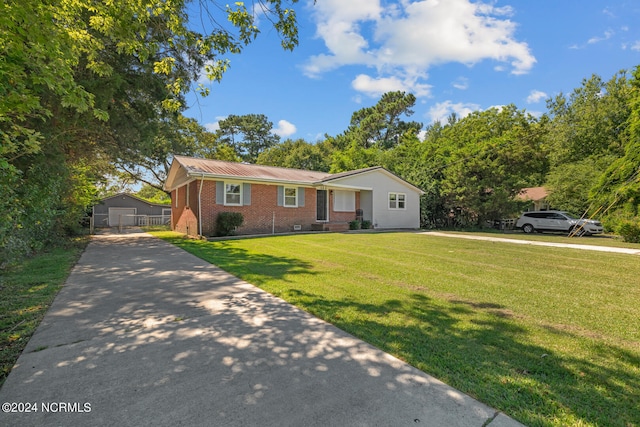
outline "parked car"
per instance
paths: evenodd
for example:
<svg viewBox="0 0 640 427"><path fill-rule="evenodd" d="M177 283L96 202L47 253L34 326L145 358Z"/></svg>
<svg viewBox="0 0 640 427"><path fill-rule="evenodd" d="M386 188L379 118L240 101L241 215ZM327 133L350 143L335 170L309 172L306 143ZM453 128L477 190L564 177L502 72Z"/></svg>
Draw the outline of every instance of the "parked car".
<svg viewBox="0 0 640 427"><path fill-rule="evenodd" d="M522 214L516 223L516 228L522 229L525 233L542 232L557 232L574 233L579 236L597 234L603 233L603 226L599 221L588 219L581 219L567 212L550 210L548 211L538 211L526 212Z"/></svg>

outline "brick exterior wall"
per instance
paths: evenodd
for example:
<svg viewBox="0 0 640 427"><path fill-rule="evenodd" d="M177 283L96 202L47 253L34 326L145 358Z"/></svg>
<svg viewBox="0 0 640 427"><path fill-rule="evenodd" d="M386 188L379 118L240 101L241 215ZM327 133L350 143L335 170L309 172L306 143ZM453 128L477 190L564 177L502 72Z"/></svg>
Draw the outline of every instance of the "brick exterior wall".
<svg viewBox="0 0 640 427"><path fill-rule="evenodd" d="M216 181L205 180L202 187L201 196L202 224L202 235L211 236L215 234L215 224L217 216L220 212L240 212L244 218L244 224L238 228L237 234L264 234L290 232L294 231L294 225L300 225L302 231L311 231L313 225L318 223L316 219L316 188L304 188L304 206L295 208L277 205L277 185L251 183L251 204L242 206L226 206L222 204L216 204ZM189 197L187 206L187 185L180 187L172 192L172 229L186 234L197 235L199 231L197 219L198 213L198 196L200 192L200 181L194 181L189 184ZM346 223L355 219L355 212L333 212L333 197L329 196L329 223ZM356 192L356 210L360 205L360 194ZM178 199L177 207L175 201L176 192Z"/></svg>
<svg viewBox="0 0 640 427"><path fill-rule="evenodd" d="M172 203L172 230L174 230L189 235L198 235L197 204L197 191L194 196L194 190L196 186L194 182L172 191L171 195ZM189 196L187 199L187 188L189 191ZM177 195L177 204L176 202Z"/></svg>

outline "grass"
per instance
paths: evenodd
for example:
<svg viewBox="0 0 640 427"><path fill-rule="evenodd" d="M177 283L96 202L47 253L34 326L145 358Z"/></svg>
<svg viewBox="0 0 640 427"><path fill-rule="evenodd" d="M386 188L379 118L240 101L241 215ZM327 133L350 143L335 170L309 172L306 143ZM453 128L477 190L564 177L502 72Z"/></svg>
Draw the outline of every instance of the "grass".
<svg viewBox="0 0 640 427"><path fill-rule="evenodd" d="M65 281L72 267L76 262L88 241L88 236L73 241L69 244L35 256L14 267L1 271L0 282L0 387L4 382L6 378Z"/></svg>
<svg viewBox="0 0 640 427"><path fill-rule="evenodd" d="M288 301L398 357L529 426L640 426L640 261L637 256L559 248L526 246L403 233L295 235L209 242L186 239L175 233L167 232L154 234Z"/></svg>

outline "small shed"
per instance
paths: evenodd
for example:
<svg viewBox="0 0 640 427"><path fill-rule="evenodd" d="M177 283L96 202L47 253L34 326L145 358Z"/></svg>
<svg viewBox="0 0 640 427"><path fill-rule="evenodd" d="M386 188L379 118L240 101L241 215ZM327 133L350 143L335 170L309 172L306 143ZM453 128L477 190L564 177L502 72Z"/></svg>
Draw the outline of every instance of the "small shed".
<svg viewBox="0 0 640 427"><path fill-rule="evenodd" d="M171 205L159 204L154 204L133 195L125 193L120 193L113 196L107 197L103 199L97 204L93 206L92 212L94 227L104 227L133 226L154 225L169 224L171 216Z"/></svg>

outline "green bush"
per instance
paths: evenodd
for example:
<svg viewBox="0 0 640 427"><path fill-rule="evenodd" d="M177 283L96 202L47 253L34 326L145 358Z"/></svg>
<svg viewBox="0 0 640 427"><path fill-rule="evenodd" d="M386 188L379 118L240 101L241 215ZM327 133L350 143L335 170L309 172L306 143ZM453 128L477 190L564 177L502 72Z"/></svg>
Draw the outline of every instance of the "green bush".
<svg viewBox="0 0 640 427"><path fill-rule="evenodd" d="M360 226L361 224L359 220L354 220L349 222L349 229L352 230L356 230L360 229Z"/></svg>
<svg viewBox="0 0 640 427"><path fill-rule="evenodd" d="M371 221L367 220L363 220L361 224L361 228L364 229L368 229L372 228L372 224Z"/></svg>
<svg viewBox="0 0 640 427"><path fill-rule="evenodd" d="M640 243L640 221L621 221L617 229L617 233L621 235L625 242L636 243Z"/></svg>
<svg viewBox="0 0 640 427"><path fill-rule="evenodd" d="M216 230L215 232L216 236L227 236L234 235L236 228L242 226L244 219L242 213L232 212L222 212L218 214L216 221Z"/></svg>

